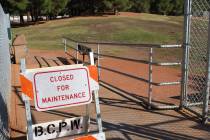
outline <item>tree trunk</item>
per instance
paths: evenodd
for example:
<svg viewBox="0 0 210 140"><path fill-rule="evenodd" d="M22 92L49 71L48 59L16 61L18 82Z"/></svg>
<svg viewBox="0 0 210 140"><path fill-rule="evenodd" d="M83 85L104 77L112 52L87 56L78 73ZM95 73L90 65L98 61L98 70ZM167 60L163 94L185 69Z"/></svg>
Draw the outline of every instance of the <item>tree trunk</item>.
<svg viewBox="0 0 210 140"><path fill-rule="evenodd" d="M38 20L38 15L39 17L38 12L38 10L36 8L34 11L34 18L36 23Z"/></svg>
<svg viewBox="0 0 210 140"><path fill-rule="evenodd" d="M31 8L30 13L32 22L34 22L35 21L34 16L34 12Z"/></svg>
<svg viewBox="0 0 210 140"><path fill-rule="evenodd" d="M31 21L30 14L30 12L27 12L27 22Z"/></svg>
<svg viewBox="0 0 210 140"><path fill-rule="evenodd" d="M117 8L114 8L114 15L118 15L118 11Z"/></svg>
<svg viewBox="0 0 210 140"><path fill-rule="evenodd" d="M20 24L24 24L24 19L22 14L20 14Z"/></svg>

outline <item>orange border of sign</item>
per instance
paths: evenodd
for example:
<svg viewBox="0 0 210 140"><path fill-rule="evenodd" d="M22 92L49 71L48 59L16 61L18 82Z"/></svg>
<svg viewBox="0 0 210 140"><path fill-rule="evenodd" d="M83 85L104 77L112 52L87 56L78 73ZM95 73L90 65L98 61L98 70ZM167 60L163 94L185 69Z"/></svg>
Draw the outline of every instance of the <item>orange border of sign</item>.
<svg viewBox="0 0 210 140"><path fill-rule="evenodd" d="M85 136L83 137L77 138L74 140L97 140L95 137L91 136Z"/></svg>
<svg viewBox="0 0 210 140"><path fill-rule="evenodd" d="M22 93L26 95L32 99L34 98L33 86L32 82L22 75L20 75L20 81L21 85Z"/></svg>
<svg viewBox="0 0 210 140"><path fill-rule="evenodd" d="M92 65L86 67L88 68L90 75L90 77L96 81L97 83L98 81L98 70L96 66Z"/></svg>

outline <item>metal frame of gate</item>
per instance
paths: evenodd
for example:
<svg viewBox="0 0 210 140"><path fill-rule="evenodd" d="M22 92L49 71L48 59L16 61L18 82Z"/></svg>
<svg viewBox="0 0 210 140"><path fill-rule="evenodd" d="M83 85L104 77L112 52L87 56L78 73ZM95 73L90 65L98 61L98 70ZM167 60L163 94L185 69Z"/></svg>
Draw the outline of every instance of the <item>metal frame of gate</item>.
<svg viewBox="0 0 210 140"><path fill-rule="evenodd" d="M165 48L171 49L173 48L177 48L181 49L183 45L169 45L149 44L131 44L127 43L99 42L90 42L74 40L74 39L68 37L64 37L62 38L62 42L64 45L64 51L67 52L68 48L70 48L75 51L74 57L77 64L78 64L79 58L78 59L79 53L80 51L78 46L81 44L82 45L96 45L97 47L96 52L94 53L97 57L97 65L99 73L99 77L100 75L100 70L103 69L116 73L132 78L139 80L148 84L148 93L145 101L144 98L142 101L146 104L148 109L176 109L180 107L180 105L171 104L167 103L160 105L153 102L154 97L153 96L153 86L176 86L181 84L181 80L179 81L175 81L159 82L153 81L153 75L154 77L153 70L153 66L160 66L165 67L176 66L180 66L182 62L157 62L153 60L154 56L154 49L156 48L160 49ZM132 62L136 62L144 64L148 64L148 69L149 67L148 74L148 79L146 79L132 75L128 74L125 72L119 71L101 66L100 61L101 57L106 57L120 60L124 60ZM148 55L148 60L138 60L130 58L126 58L117 56L109 55L101 53L100 49L103 45L111 45L116 46L142 48L146 48L149 50ZM118 91L116 88L111 86L107 83L101 80L100 79L100 84L110 89L118 92L122 92L123 91ZM75 45L70 44L70 42L74 43Z"/></svg>

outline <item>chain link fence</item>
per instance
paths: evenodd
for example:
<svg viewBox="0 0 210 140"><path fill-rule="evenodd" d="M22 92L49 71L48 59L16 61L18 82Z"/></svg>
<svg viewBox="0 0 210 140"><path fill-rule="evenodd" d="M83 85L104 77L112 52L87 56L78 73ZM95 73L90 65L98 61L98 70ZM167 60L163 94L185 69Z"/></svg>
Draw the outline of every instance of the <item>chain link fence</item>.
<svg viewBox="0 0 210 140"><path fill-rule="evenodd" d="M186 90L184 94L185 95L184 99L186 103L187 106L192 110L201 116L203 116L203 109L205 108L204 104L205 100L209 100L206 96L207 75L208 59L208 32L209 18L210 0L186 0L185 7L186 7L185 12L185 33L186 31L185 38L185 44L186 48L185 55L185 64L187 65L185 70L187 71L186 75Z"/></svg>
<svg viewBox="0 0 210 140"><path fill-rule="evenodd" d="M10 24L9 15L4 13L2 6L0 4L0 111L0 140L4 140L9 139L9 128L8 124L9 120L9 109L8 109L10 104L9 103L10 98L11 82L11 69L10 56L9 47L10 41L9 36Z"/></svg>

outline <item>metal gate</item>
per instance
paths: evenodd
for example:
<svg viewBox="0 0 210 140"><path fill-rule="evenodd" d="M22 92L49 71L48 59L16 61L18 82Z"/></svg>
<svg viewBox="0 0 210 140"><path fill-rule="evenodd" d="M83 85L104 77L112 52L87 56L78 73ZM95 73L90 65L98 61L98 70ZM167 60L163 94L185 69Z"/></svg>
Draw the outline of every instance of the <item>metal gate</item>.
<svg viewBox="0 0 210 140"><path fill-rule="evenodd" d="M201 116L206 120L208 113L209 88L208 84L209 78L208 74L209 60L208 38L209 18L210 0L185 0L185 32L184 49L185 47L184 56L183 76L182 95L183 99L182 101L182 105L188 108L197 114Z"/></svg>

